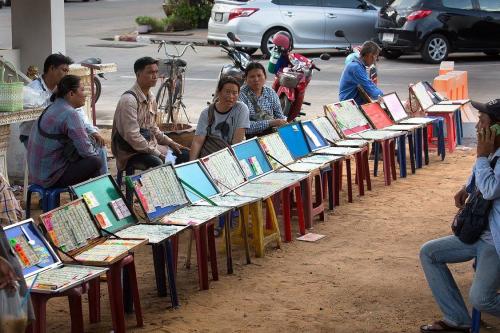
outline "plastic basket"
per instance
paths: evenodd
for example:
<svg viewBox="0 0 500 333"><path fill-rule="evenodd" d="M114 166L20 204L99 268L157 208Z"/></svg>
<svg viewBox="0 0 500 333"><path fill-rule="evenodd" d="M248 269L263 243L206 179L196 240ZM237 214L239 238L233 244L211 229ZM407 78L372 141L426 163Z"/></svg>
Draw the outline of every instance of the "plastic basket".
<svg viewBox="0 0 500 333"><path fill-rule="evenodd" d="M5 64L9 64L12 68L16 69L13 65L7 62L2 62L0 69L0 112L10 112L19 111L23 110L23 82L19 80L19 77L16 70L16 82L6 82L5 75Z"/></svg>

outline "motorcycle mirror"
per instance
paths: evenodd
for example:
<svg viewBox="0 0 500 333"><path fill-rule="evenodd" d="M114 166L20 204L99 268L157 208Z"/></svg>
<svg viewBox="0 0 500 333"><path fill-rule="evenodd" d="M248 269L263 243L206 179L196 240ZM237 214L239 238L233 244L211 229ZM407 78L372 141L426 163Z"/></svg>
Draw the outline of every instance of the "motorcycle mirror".
<svg viewBox="0 0 500 333"><path fill-rule="evenodd" d="M330 54L326 53L324 53L320 55L320 59L326 61L330 59L331 58Z"/></svg>
<svg viewBox="0 0 500 333"><path fill-rule="evenodd" d="M228 31L227 36L229 39L230 40L234 42L237 41L237 38L233 32L229 32Z"/></svg>
<svg viewBox="0 0 500 333"><path fill-rule="evenodd" d="M341 38L345 38L345 35L343 30L338 30L336 31L335 32L335 36Z"/></svg>

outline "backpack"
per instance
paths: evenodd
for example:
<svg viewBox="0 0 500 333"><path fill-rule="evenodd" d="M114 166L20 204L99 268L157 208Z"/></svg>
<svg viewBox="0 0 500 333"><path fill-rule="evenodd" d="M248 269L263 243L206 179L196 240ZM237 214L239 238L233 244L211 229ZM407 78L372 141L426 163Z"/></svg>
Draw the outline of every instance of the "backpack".
<svg viewBox="0 0 500 333"><path fill-rule="evenodd" d="M215 105L211 104L208 109L208 123L206 131L207 133L203 144L200 151L199 157L204 157L218 151L230 146L226 141L217 136L211 135L211 127L214 122L215 118Z"/></svg>

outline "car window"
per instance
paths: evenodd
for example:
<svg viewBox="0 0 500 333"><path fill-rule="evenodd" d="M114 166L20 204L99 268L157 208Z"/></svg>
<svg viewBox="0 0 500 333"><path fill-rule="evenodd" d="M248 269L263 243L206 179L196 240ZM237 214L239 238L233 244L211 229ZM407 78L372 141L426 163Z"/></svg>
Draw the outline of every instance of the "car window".
<svg viewBox="0 0 500 333"><path fill-rule="evenodd" d="M481 10L496 12L500 12L500 1L496 0L479 0L479 3Z"/></svg>
<svg viewBox="0 0 500 333"><path fill-rule="evenodd" d="M469 9L473 9L473 7L472 0L442 0L442 3L444 7L456 9L464 9L468 10Z"/></svg>
<svg viewBox="0 0 500 333"><path fill-rule="evenodd" d="M326 7L345 8L350 8L354 9L358 8L361 4L362 3L358 0L323 0L323 6Z"/></svg>
<svg viewBox="0 0 500 333"><path fill-rule="evenodd" d="M300 6L321 6L320 1L321 0L279 0L279 4L281 5Z"/></svg>
<svg viewBox="0 0 500 333"><path fill-rule="evenodd" d="M420 0L395 0L390 3L390 4L391 7L396 8L411 8L415 6L422 1Z"/></svg>

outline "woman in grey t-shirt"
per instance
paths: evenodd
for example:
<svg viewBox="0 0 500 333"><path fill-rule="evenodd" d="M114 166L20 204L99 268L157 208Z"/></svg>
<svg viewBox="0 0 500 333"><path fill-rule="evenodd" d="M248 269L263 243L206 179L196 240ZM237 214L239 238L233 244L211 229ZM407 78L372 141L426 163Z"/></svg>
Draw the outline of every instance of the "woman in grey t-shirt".
<svg viewBox="0 0 500 333"><path fill-rule="evenodd" d="M240 89L238 81L231 77L224 77L218 82L217 91L218 98L214 106L214 120L210 127L210 134L218 137L225 141L230 145L243 141L245 138L245 130L250 127L249 115L249 111L246 105L238 100ZM198 121L197 127L190 152L190 160L198 159L199 155L206 138L209 121L208 113L210 107L206 107L202 112Z"/></svg>

